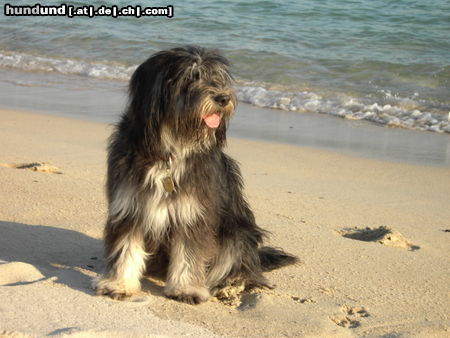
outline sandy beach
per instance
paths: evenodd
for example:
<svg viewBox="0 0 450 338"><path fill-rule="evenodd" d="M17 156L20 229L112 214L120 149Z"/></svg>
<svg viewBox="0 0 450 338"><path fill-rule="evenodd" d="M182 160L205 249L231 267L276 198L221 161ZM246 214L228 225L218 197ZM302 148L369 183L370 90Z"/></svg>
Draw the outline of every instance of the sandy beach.
<svg viewBox="0 0 450 338"><path fill-rule="evenodd" d="M90 282L103 271L102 241L101 237L106 214L104 187L105 178L106 140L112 128L106 124L20 111L0 110L0 336L34 336L57 335L118 337L135 336L157 337L164 336L295 337L450 337L450 206L450 168L398 163L351 156L324 150L233 138L229 140L227 152L241 163L248 198L260 226L272 232L269 244L282 247L300 257L302 263L265 274L278 287L242 295L232 303L214 299L197 307L180 303L163 297L161 283L144 279L142 292L128 302L121 302L94 295Z"/></svg>

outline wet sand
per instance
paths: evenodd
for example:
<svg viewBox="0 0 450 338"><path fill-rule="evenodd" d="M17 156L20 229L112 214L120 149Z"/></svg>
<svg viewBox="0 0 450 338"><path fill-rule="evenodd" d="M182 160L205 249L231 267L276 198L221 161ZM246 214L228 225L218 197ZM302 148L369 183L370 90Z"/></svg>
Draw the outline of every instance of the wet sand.
<svg viewBox="0 0 450 338"><path fill-rule="evenodd" d="M240 102L237 112L230 125L230 135L237 138L244 138L316 148L340 152L345 154L398 162L450 167L450 135L379 126L363 121L351 121L327 115L308 113L300 113L254 107ZM126 82L104 81L80 77L68 77L56 74L26 73L0 70L0 77L9 78L10 82L0 82L0 107L44 113L90 121L114 123L122 112L126 103Z"/></svg>

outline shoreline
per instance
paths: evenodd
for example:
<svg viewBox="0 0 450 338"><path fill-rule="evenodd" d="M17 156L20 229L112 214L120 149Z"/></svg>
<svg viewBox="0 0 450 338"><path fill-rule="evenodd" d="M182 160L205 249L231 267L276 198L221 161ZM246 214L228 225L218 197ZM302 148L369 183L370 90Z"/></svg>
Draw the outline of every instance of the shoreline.
<svg viewBox="0 0 450 338"><path fill-rule="evenodd" d="M440 133L450 133L450 127L448 117L449 104L443 87L439 89L425 86L408 95L399 87L392 84L397 90L390 88L382 89L377 86L358 91L371 83L370 79L360 82L358 86L352 90L344 84L337 82L335 77L320 80L316 83L297 85L292 86L261 81L251 81L251 75L247 79L236 77L235 88L239 100L256 106L292 112L312 112L340 117L352 120L363 120L390 127L398 127L413 130L430 131ZM0 66L18 72L22 71L37 72L47 71L56 76L68 76L75 79L80 77L101 80L127 82L136 66L108 62L104 63L78 59L54 58L50 56L39 56L22 53L9 52L0 50ZM411 86L416 82L410 78L407 84ZM389 64L385 64L386 69L390 68ZM370 68L370 62L364 66ZM42 77L52 76L48 74Z"/></svg>
<svg viewBox="0 0 450 338"><path fill-rule="evenodd" d="M240 102L230 124L229 135L233 137L309 147L333 151L355 156L385 160L402 163L421 164L444 167L450 167L450 134L443 134L374 125L366 121L349 120L325 114L291 112L257 107ZM0 82L0 101L4 109L22 110L67 117L88 121L94 121L106 123L113 123L117 121L126 104L126 83L76 77L68 77L57 74L23 73L0 70L0 75L12 75L11 82ZM48 85L44 86L35 85L41 80Z"/></svg>
<svg viewBox="0 0 450 338"><path fill-rule="evenodd" d="M450 171L446 168L390 162L352 156L324 150L251 140L230 138L226 151L241 164L246 194L259 224L271 233L267 244L280 247L299 256L302 263L265 274L278 288L243 295L236 305L228 305L215 299L198 306L182 304L162 297L161 284L150 280L143 280L143 291L129 302L118 302L105 297L95 297L90 281L102 272L104 264L101 238L106 212L104 192L106 144L112 126L63 117L15 111L0 110L2 151L0 162L0 283L1 312L0 330L28 335L137 336L161 335L232 336L329 336L340 337L384 335L446 337L450 332L448 275L450 271L448 235L444 230L449 228ZM45 172L13 168L16 163L46 162L51 170ZM374 230L391 229L390 236L379 240L367 228ZM365 242L362 234L371 236Z"/></svg>

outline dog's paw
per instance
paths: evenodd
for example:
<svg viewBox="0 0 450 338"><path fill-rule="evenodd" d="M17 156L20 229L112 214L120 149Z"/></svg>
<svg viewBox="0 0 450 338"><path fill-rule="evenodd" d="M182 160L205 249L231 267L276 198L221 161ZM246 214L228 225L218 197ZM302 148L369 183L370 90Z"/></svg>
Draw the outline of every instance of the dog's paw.
<svg viewBox="0 0 450 338"><path fill-rule="evenodd" d="M203 287L191 287L189 288L180 289L174 288L166 288L164 291L165 296L172 299L189 304L193 305L202 303L207 301L210 297L210 293L208 289Z"/></svg>
<svg viewBox="0 0 450 338"><path fill-rule="evenodd" d="M94 282L94 286L96 295L103 295L108 296L115 300L125 300L129 298L139 291L140 286L135 284L127 283L120 281L106 278L104 279L100 279Z"/></svg>

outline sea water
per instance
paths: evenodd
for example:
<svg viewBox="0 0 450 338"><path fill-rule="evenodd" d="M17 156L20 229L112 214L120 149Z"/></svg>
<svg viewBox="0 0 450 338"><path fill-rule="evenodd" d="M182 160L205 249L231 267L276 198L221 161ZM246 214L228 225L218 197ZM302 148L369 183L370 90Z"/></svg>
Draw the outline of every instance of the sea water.
<svg viewBox="0 0 450 338"><path fill-rule="evenodd" d="M22 71L44 74L55 73L88 80L93 78L126 83L136 66L157 50L187 44L196 44L221 50L232 62L238 97L240 101L263 107L273 108L299 114L307 112L333 115L349 119L365 120L384 125L450 134L450 1L390 0L352 1L348 0L250 1L233 0L221 1L132 1L71 0L67 1L40 1L39 5L66 5L76 9L91 6L95 11L101 8L152 7L172 7L172 16L115 16L87 14L54 16L6 16L6 2L2 2L0 21L0 68L4 70L1 82L13 82L17 78L8 76L8 71ZM24 86L46 86L47 77L43 76L37 81L35 77L15 83ZM8 2L14 6L34 6L39 2L17 0Z"/></svg>

